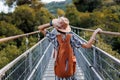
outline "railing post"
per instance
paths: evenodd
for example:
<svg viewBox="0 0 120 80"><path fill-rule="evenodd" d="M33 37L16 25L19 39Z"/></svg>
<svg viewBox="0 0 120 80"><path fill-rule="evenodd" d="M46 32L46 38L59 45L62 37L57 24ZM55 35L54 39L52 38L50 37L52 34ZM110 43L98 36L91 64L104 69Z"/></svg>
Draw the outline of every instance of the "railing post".
<svg viewBox="0 0 120 80"><path fill-rule="evenodd" d="M75 33L77 34L77 29L75 29Z"/></svg>
<svg viewBox="0 0 120 80"><path fill-rule="evenodd" d="M85 36L85 32L83 32L83 36L84 40L86 37Z"/></svg>
<svg viewBox="0 0 120 80"><path fill-rule="evenodd" d="M38 41L40 41L40 34L38 32Z"/></svg>
<svg viewBox="0 0 120 80"><path fill-rule="evenodd" d="M28 39L28 35L26 35L26 50L28 50L29 40ZM24 68L25 72L25 73L26 74L27 62L27 57L25 60L25 70ZM24 75L24 76L25 78L26 75ZM26 57L28 56L27 54Z"/></svg>
<svg viewBox="0 0 120 80"><path fill-rule="evenodd" d="M93 65L96 69L96 50L94 46L93 49Z"/></svg>
<svg viewBox="0 0 120 80"><path fill-rule="evenodd" d="M77 29L77 35L79 35L79 29Z"/></svg>
<svg viewBox="0 0 120 80"><path fill-rule="evenodd" d="M75 33L75 29L73 29L74 34Z"/></svg>
<svg viewBox="0 0 120 80"><path fill-rule="evenodd" d="M32 55L30 50L28 56L29 67L30 73L32 70ZM28 36L27 34L26 41L26 50L28 50L29 46L28 48L29 44ZM25 69L27 65L26 66L27 62L27 59L25 62Z"/></svg>
<svg viewBox="0 0 120 80"><path fill-rule="evenodd" d="M73 31L73 28L71 26L71 31Z"/></svg>
<svg viewBox="0 0 120 80"><path fill-rule="evenodd" d="M98 41L97 37L95 37L95 44L93 48L93 56L94 56L93 60L94 58L93 63L94 67L97 68L97 64L96 66L97 62L97 61L96 57L97 59L96 52L96 45Z"/></svg>
<svg viewBox="0 0 120 80"><path fill-rule="evenodd" d="M29 64L30 68L29 69L31 73L32 70L32 54L30 50L29 55Z"/></svg>
<svg viewBox="0 0 120 80"><path fill-rule="evenodd" d="M93 65L96 70L97 68L97 59L96 48L97 38L95 36L95 46L93 48L93 55L94 59L93 57L94 61L93 59ZM94 76L94 80L96 80L96 76Z"/></svg>
<svg viewBox="0 0 120 80"><path fill-rule="evenodd" d="M73 27L73 31L74 33L74 29Z"/></svg>

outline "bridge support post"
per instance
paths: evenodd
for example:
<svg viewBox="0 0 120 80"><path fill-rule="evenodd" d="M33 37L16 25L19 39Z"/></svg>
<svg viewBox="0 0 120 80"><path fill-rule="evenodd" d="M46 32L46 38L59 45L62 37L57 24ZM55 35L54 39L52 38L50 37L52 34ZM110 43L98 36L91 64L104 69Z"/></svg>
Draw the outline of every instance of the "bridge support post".
<svg viewBox="0 0 120 80"><path fill-rule="evenodd" d="M77 34L77 29L75 29L75 33Z"/></svg>
<svg viewBox="0 0 120 80"><path fill-rule="evenodd" d="M74 28L73 31L74 32L75 32Z"/></svg>
<svg viewBox="0 0 120 80"><path fill-rule="evenodd" d="M94 56L93 61L93 65L96 69L96 51L94 46L93 48L93 58Z"/></svg>
<svg viewBox="0 0 120 80"><path fill-rule="evenodd" d="M29 55L29 64L30 68L29 69L31 73L32 70L32 55L30 50Z"/></svg>
<svg viewBox="0 0 120 80"><path fill-rule="evenodd" d="M29 57L28 60L29 64L30 68L29 66L30 73L32 70L32 55L30 50L28 56ZM28 38L28 34L26 37L26 50L28 50L29 41ZM27 62L26 64L27 60L26 60L25 65L26 68L27 64L26 66Z"/></svg>
<svg viewBox="0 0 120 80"><path fill-rule="evenodd" d="M95 57L97 57L96 53L96 49L94 45L93 50L93 55L94 59L93 57L94 61L93 59L93 64L95 71L97 68L97 58ZM97 78L98 77L94 76L94 80L97 80Z"/></svg>
<svg viewBox="0 0 120 80"><path fill-rule="evenodd" d="M79 30L78 28L77 31L77 35L80 35Z"/></svg>

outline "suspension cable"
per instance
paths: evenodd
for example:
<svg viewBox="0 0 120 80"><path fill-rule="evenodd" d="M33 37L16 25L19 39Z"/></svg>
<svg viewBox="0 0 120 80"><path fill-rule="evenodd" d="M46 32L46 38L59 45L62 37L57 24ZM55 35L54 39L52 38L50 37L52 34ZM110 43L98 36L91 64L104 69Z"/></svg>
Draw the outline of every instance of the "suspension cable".
<svg viewBox="0 0 120 80"><path fill-rule="evenodd" d="M117 36L120 36L120 32L114 32L106 31L102 31L98 33L103 34L105 34ZM76 29L87 31L94 32L95 30L90 29L80 28L72 26L71 27L71 28Z"/></svg>

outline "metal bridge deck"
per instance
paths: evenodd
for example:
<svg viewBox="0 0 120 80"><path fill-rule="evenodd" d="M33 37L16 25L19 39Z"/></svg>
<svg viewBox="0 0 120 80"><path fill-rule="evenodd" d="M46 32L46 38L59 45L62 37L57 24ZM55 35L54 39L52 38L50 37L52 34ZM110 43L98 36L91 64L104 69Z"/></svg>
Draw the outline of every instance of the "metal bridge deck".
<svg viewBox="0 0 120 80"><path fill-rule="evenodd" d="M51 58L45 72L44 73L42 80L55 80L54 67L54 60L55 59ZM84 75L81 69L77 64L76 67L77 65L76 70L76 76L77 80L84 80Z"/></svg>

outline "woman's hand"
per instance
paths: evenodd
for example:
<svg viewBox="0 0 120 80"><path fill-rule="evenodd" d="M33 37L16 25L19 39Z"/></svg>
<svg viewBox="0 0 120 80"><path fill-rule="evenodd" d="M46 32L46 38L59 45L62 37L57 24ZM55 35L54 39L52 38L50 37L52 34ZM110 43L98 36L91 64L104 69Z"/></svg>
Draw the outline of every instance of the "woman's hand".
<svg viewBox="0 0 120 80"><path fill-rule="evenodd" d="M96 33L102 32L102 29L101 28L97 28L94 32L94 33L98 34Z"/></svg>
<svg viewBox="0 0 120 80"><path fill-rule="evenodd" d="M89 41L87 42L89 43L86 43L82 44L82 47L85 48L91 48L92 44L94 43L96 34L103 31L101 30L103 29L97 28L93 33Z"/></svg>

